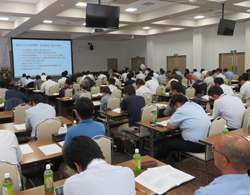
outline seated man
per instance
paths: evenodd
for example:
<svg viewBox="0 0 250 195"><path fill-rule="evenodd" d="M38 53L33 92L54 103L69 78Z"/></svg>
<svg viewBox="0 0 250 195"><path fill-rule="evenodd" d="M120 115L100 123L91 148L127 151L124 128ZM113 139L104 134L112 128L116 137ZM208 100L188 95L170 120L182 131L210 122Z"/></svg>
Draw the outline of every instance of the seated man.
<svg viewBox="0 0 250 195"><path fill-rule="evenodd" d="M179 127L182 131L180 136L175 137L167 139L161 146L156 155L155 158L159 160L165 160L168 156L171 151L185 151L199 153L205 151L205 146L199 142L199 139L206 138L208 134L209 127L211 123L209 118L202 107L197 104L192 102L188 102L187 97L181 94L175 94L171 99L170 106L175 108L176 112L172 116L167 124L167 129L176 129Z"/></svg>
<svg viewBox="0 0 250 195"><path fill-rule="evenodd" d="M6 89L7 82L5 80L1 79L0 80L0 94L5 94L5 92L9 89Z"/></svg>
<svg viewBox="0 0 250 195"><path fill-rule="evenodd" d="M98 80L102 80L104 78L108 76L105 75L101 72L100 71L98 78Z"/></svg>
<svg viewBox="0 0 250 195"><path fill-rule="evenodd" d="M219 137L218 139L212 148L214 155L214 162L216 167L222 172L222 176L215 178L213 182L212 182L207 186L199 188L195 193L195 195L216 195L214 194L223 195L231 195L235 194L240 195L245 195L249 194L250 184L250 179L247 173L250 163L250 145L249 141L245 139L245 138L235 134L227 134Z"/></svg>
<svg viewBox="0 0 250 195"><path fill-rule="evenodd" d="M226 78L222 73L222 69L221 68L217 68L216 71L217 75L216 78L219 77L223 79L224 81Z"/></svg>
<svg viewBox="0 0 250 195"><path fill-rule="evenodd" d="M66 79L66 75L67 75L65 71L61 73L61 77L63 78L59 79L57 84L59 88L62 88L62 86L65 82L67 78Z"/></svg>
<svg viewBox="0 0 250 195"><path fill-rule="evenodd" d="M222 88L224 94L229 95L233 95L234 93L231 87L224 84L224 80L222 78L218 77L214 79L215 86L220 86L218 87Z"/></svg>
<svg viewBox="0 0 250 195"><path fill-rule="evenodd" d="M178 80L174 78L171 72L172 71L167 71L167 79L168 77L166 85L166 89L169 89L167 90L171 89L171 82L175 81L176 82L180 82Z"/></svg>
<svg viewBox="0 0 250 195"><path fill-rule="evenodd" d="M72 83L71 79L67 78L65 81L64 88L61 88L59 92L60 97L64 97L65 95L65 90L68 89L72 89L74 94L74 89L71 87Z"/></svg>
<svg viewBox="0 0 250 195"><path fill-rule="evenodd" d="M146 75L142 73L144 72L139 71L137 72L136 73L136 80L139 79L140 79L144 80L146 76L144 76Z"/></svg>
<svg viewBox="0 0 250 195"><path fill-rule="evenodd" d="M19 81L22 87L23 85L24 87L24 84L26 80L26 75L27 74L23 73L21 79L20 77L20 81Z"/></svg>
<svg viewBox="0 0 250 195"><path fill-rule="evenodd" d="M157 79L160 84L161 79L162 79L166 78L165 73L165 72L161 67L159 74L159 77L158 75Z"/></svg>
<svg viewBox="0 0 250 195"><path fill-rule="evenodd" d="M243 75L239 77L239 81L240 83L238 84L241 84L240 91L240 92L243 96L244 99L249 100L250 98L250 83L248 79L249 79L248 77L243 74Z"/></svg>
<svg viewBox="0 0 250 195"><path fill-rule="evenodd" d="M217 117L222 117L226 119L228 123L227 124L229 130L233 130L241 128L242 123L244 115L246 110L242 101L237 97L232 96L224 94L222 88L221 88L217 86L213 86L208 90L208 94L210 97L211 95L214 100L214 104L213 113L212 117L215 119Z"/></svg>
<svg viewBox="0 0 250 195"><path fill-rule="evenodd" d="M12 131L8 130L0 130L0 135L1 139L0 146L1 147L0 154L1 160L3 160L13 164L18 164L21 162L23 155L21 150L16 136Z"/></svg>
<svg viewBox="0 0 250 195"><path fill-rule="evenodd" d="M41 80L46 81L46 77L47 77L45 73L43 72L41 76Z"/></svg>
<svg viewBox="0 0 250 195"><path fill-rule="evenodd" d="M91 77L85 77L84 81L89 82L90 86L89 87L90 90L94 85L95 87L95 82L91 79L89 78Z"/></svg>
<svg viewBox="0 0 250 195"><path fill-rule="evenodd" d="M81 93L90 93L89 90L89 86L90 86L89 82L85 81L83 81L80 85L81 91L78 92L73 95L72 97L74 100L78 100Z"/></svg>
<svg viewBox="0 0 250 195"><path fill-rule="evenodd" d="M127 66L125 69L126 70L124 70L122 75L121 76L122 82L124 82L125 83L127 79L127 74L128 74L130 70Z"/></svg>
<svg viewBox="0 0 250 195"><path fill-rule="evenodd" d="M27 130L32 130L31 135L31 137L35 138L37 136L36 127L39 123L48 118L55 118L56 116L56 112L53 106L50 105L43 102L45 101L43 96L39 94L34 94L31 99L31 103L33 107L29 108L26 112L25 126Z"/></svg>
<svg viewBox="0 0 250 195"><path fill-rule="evenodd" d="M145 105L145 100L143 97L135 95L135 89L132 85L128 85L130 86L125 87L124 92L125 93L125 97L122 102L121 109L121 114L125 114L127 110L127 112L129 117L129 123L126 123L120 126L119 125L118 131L124 135L126 134L126 130L127 131L134 133L138 132L139 127L136 124L137 121L138 123L141 119L141 110ZM128 134L129 139L130 137L131 142L134 142L135 140L136 139Z"/></svg>
<svg viewBox="0 0 250 195"><path fill-rule="evenodd" d="M80 77L81 77L81 75L80 71L77 71L76 73L71 76L71 79L73 83L77 82L77 78Z"/></svg>
<svg viewBox="0 0 250 195"><path fill-rule="evenodd" d="M76 101L76 111L75 113L80 122L79 123L79 124L73 127L69 128L66 134L65 139L63 146L63 151L70 142L73 137L78 136L84 135L89 137L91 138L97 135L105 135L105 128L103 124L92 120L92 115L94 111L94 106L92 101L88 98L83 97Z"/></svg>
<svg viewBox="0 0 250 195"><path fill-rule="evenodd" d="M193 89L194 87L196 91L195 94L197 97L197 94L201 94L206 95L207 88L207 84L196 77L195 76L191 79L195 81L196 82L192 85Z"/></svg>
<svg viewBox="0 0 250 195"><path fill-rule="evenodd" d="M49 94L50 92L50 87L53 86L57 86L57 82L53 81L51 77L52 76L48 76L47 75L46 80L42 85L41 88L41 92L45 92L45 94Z"/></svg>
<svg viewBox="0 0 250 195"><path fill-rule="evenodd" d="M206 79L205 77L204 81L207 85L208 86L211 84L209 83L215 79L212 77L212 72L211 71L207 71L206 75Z"/></svg>
<svg viewBox="0 0 250 195"><path fill-rule="evenodd" d="M158 81L156 81L158 80L154 78L153 73L151 70L148 74L148 75L145 79L146 82L145 85L147 87L151 90L153 94L156 94L157 89L159 85Z"/></svg>
<svg viewBox="0 0 250 195"><path fill-rule="evenodd" d="M118 77L117 79L118 73L113 73L111 76L111 78L115 79L115 82L119 81Z"/></svg>
<svg viewBox="0 0 250 195"><path fill-rule="evenodd" d="M227 70L229 69L226 68L222 70L224 71L223 72L226 77L228 80L232 80L232 78L234 74L233 72Z"/></svg>
<svg viewBox="0 0 250 195"><path fill-rule="evenodd" d="M108 81L108 87L109 87L111 92L115 91L114 90L118 89L115 85L115 81L116 83L115 79L111 78L109 78Z"/></svg>
<svg viewBox="0 0 250 195"><path fill-rule="evenodd" d="M193 76L197 77L199 80L201 77L201 73L198 72L197 69L193 69Z"/></svg>
<svg viewBox="0 0 250 195"><path fill-rule="evenodd" d="M37 89L41 89L40 88L42 84L43 83L45 82L41 79L40 75L38 75L37 74L36 79L34 83L34 87L35 89L37 85Z"/></svg>
<svg viewBox="0 0 250 195"><path fill-rule="evenodd" d="M176 72L172 72L172 75L174 79L177 79L181 84L182 82L182 76L178 75Z"/></svg>
<svg viewBox="0 0 250 195"><path fill-rule="evenodd" d="M24 87L26 87L29 83L34 82L35 82L33 79L32 80L30 75L28 75L27 74L26 79L24 83Z"/></svg>
<svg viewBox="0 0 250 195"><path fill-rule="evenodd" d="M137 90L136 91L136 95L141 96L146 93L149 93L153 95L153 93L149 88L144 85L145 84L143 80L141 79L137 79L136 82Z"/></svg>
<svg viewBox="0 0 250 195"><path fill-rule="evenodd" d="M125 87L129 85L131 85L135 83L135 80L130 79L132 78L132 76L129 72L126 76L127 78L126 77Z"/></svg>
<svg viewBox="0 0 250 195"><path fill-rule="evenodd" d="M18 91L18 87L15 87L11 90L7 90L5 93L5 100L7 100L14 97L14 98L18 98L22 100L26 103L29 103L30 101L30 100L27 96L22 93Z"/></svg>
<svg viewBox="0 0 250 195"><path fill-rule="evenodd" d="M65 149L63 154L64 160L69 166L72 169L78 172L80 174L76 174L67 179L64 184L64 195L76 195L80 194L93 195L134 195L136 194L135 189L135 183L134 174L131 169L127 167L115 166L106 163L104 157L100 148L95 141L90 138L86 136L76 136L72 140Z"/></svg>

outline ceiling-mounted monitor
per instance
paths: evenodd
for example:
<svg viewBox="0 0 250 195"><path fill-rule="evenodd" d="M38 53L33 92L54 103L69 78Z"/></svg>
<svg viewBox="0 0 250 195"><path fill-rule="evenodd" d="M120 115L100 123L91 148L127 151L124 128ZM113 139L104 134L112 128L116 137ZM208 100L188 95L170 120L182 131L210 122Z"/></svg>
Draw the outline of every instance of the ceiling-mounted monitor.
<svg viewBox="0 0 250 195"><path fill-rule="evenodd" d="M105 28L118 29L119 27L119 21L120 11L120 7L116 6L111 6L96 4L89 4L88 2L86 9L86 27L101 28Z"/></svg>
<svg viewBox="0 0 250 195"><path fill-rule="evenodd" d="M220 23L219 23L217 35L232 36L233 36L234 31L235 27L235 25L236 21L224 19L220 19Z"/></svg>

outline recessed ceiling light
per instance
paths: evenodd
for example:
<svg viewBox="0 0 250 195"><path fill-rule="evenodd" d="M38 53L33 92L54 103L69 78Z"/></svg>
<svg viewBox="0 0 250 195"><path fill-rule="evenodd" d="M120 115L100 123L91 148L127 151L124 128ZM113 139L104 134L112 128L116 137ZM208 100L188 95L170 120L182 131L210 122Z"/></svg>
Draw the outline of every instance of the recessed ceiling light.
<svg viewBox="0 0 250 195"><path fill-rule="evenodd" d="M86 25L85 21L82 25L86 26L84 25Z"/></svg>
<svg viewBox="0 0 250 195"><path fill-rule="evenodd" d="M202 15L199 15L194 17L196 19L201 19L206 17Z"/></svg>
<svg viewBox="0 0 250 195"><path fill-rule="evenodd" d="M87 6L87 3L81 2L79 2L75 5L78 6Z"/></svg>
<svg viewBox="0 0 250 195"><path fill-rule="evenodd" d="M247 10L247 12L250 12L250 10Z"/></svg>
<svg viewBox="0 0 250 195"><path fill-rule="evenodd" d="M128 12L133 12L137 10L137 8L128 8L124 10Z"/></svg>
<svg viewBox="0 0 250 195"><path fill-rule="evenodd" d="M151 27L146 27L148 26L142 28L145 30L151 29Z"/></svg>
<svg viewBox="0 0 250 195"><path fill-rule="evenodd" d="M64 5L65 4L61 4L59 5L63 7Z"/></svg>
<svg viewBox="0 0 250 195"><path fill-rule="evenodd" d="M9 18L5 17L0 17L0 20L9 20Z"/></svg>
<svg viewBox="0 0 250 195"><path fill-rule="evenodd" d="M44 20L43 23L52 23L54 21L50 20Z"/></svg>

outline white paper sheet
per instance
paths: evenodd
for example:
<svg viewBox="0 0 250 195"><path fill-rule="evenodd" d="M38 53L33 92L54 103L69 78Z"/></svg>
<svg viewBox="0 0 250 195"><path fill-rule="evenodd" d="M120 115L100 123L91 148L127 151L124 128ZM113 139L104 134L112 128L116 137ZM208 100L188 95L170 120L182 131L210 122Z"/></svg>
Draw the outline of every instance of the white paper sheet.
<svg viewBox="0 0 250 195"><path fill-rule="evenodd" d="M0 103L0 107L4 107L4 103L2 103L1 105Z"/></svg>
<svg viewBox="0 0 250 195"><path fill-rule="evenodd" d="M116 113L120 113L119 114L121 113L121 109L120 108L116 108L116 109L111 110Z"/></svg>
<svg viewBox="0 0 250 195"><path fill-rule="evenodd" d="M59 95L59 93L54 93L51 95Z"/></svg>
<svg viewBox="0 0 250 195"><path fill-rule="evenodd" d="M33 92L41 92L41 90L33 90Z"/></svg>
<svg viewBox="0 0 250 195"><path fill-rule="evenodd" d="M231 80L231 82L239 82L239 80Z"/></svg>
<svg viewBox="0 0 250 195"><path fill-rule="evenodd" d="M165 95L169 95L169 92L168 92L166 93L165 94Z"/></svg>
<svg viewBox="0 0 250 195"><path fill-rule="evenodd" d="M94 106L102 105L101 104L101 102L93 102Z"/></svg>
<svg viewBox="0 0 250 195"><path fill-rule="evenodd" d="M23 124L15 125L14 126L18 132L18 130L22 130L26 129L25 124L24 122Z"/></svg>
<svg viewBox="0 0 250 195"><path fill-rule="evenodd" d="M43 146L39 147L38 147L46 156L49 155L50 155L62 152L62 149L56 144L50 144L48 145Z"/></svg>
<svg viewBox="0 0 250 195"><path fill-rule="evenodd" d="M201 96L202 99L209 100L209 97L211 96L205 95L202 97Z"/></svg>
<svg viewBox="0 0 250 195"><path fill-rule="evenodd" d="M157 124L162 125L165 127L166 127L169 120L165 120L161 122L156 122Z"/></svg>
<svg viewBox="0 0 250 195"><path fill-rule="evenodd" d="M161 107L165 108L168 106L166 104L162 104L156 103L158 104L153 104L159 108L163 108Z"/></svg>
<svg viewBox="0 0 250 195"><path fill-rule="evenodd" d="M58 142L63 148L64 141L60 141L62 142Z"/></svg>
<svg viewBox="0 0 250 195"><path fill-rule="evenodd" d="M34 152L30 146L27 144L23 144L25 145L20 145L20 148L23 154L33 153Z"/></svg>
<svg viewBox="0 0 250 195"><path fill-rule="evenodd" d="M101 85L101 87L105 87L109 85Z"/></svg>

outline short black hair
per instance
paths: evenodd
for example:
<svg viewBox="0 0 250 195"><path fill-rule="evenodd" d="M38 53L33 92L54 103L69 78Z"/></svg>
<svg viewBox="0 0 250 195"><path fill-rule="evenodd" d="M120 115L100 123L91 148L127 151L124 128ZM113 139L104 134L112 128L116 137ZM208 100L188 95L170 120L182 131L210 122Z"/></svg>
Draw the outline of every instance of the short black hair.
<svg viewBox="0 0 250 195"><path fill-rule="evenodd" d="M34 102L36 104L40 103L44 103L45 101L44 96L43 96L40 94L34 94L31 99L31 102Z"/></svg>
<svg viewBox="0 0 250 195"><path fill-rule="evenodd" d="M6 88L7 82L5 80L1 79L0 82L0 88Z"/></svg>
<svg viewBox="0 0 250 195"><path fill-rule="evenodd" d="M31 78L31 76L29 75L27 75L26 78L27 79Z"/></svg>
<svg viewBox="0 0 250 195"><path fill-rule="evenodd" d="M76 171L76 167L75 163L76 163L80 166L83 171L86 170L87 167L90 162L95 159L105 159L100 148L96 142L92 139L90 137L84 136L74 136L64 150L63 155L64 162L72 169Z"/></svg>
<svg viewBox="0 0 250 195"><path fill-rule="evenodd" d="M108 83L114 85L115 83L115 79L111 78L109 78L108 81Z"/></svg>
<svg viewBox="0 0 250 195"><path fill-rule="evenodd" d="M152 71L150 71L147 76L153 77L154 76Z"/></svg>
<svg viewBox="0 0 250 195"><path fill-rule="evenodd" d="M247 81L248 80L247 77L242 75L243 76L240 76L238 80L241 81L242 80Z"/></svg>
<svg viewBox="0 0 250 195"><path fill-rule="evenodd" d="M216 73L216 70L214 68L212 71L212 74Z"/></svg>
<svg viewBox="0 0 250 195"><path fill-rule="evenodd" d="M104 92L108 94L111 94L110 88L106 86L107 87L103 87L101 91L103 93Z"/></svg>
<svg viewBox="0 0 250 195"><path fill-rule="evenodd" d="M140 86L145 84L143 80L141 79L137 79L136 82L136 86L138 84Z"/></svg>
<svg viewBox="0 0 250 195"><path fill-rule="evenodd" d="M117 77L117 74L116 73L112 73L112 76Z"/></svg>
<svg viewBox="0 0 250 195"><path fill-rule="evenodd" d="M89 74L91 72L87 71L86 74Z"/></svg>
<svg viewBox="0 0 250 195"><path fill-rule="evenodd" d="M131 85L129 85L124 88L124 93L130 95L128 96L135 95L135 88Z"/></svg>
<svg viewBox="0 0 250 195"><path fill-rule="evenodd" d="M250 69L248 69L247 68L246 73L250 73Z"/></svg>
<svg viewBox="0 0 250 195"><path fill-rule="evenodd" d="M42 79L41 78L41 76L40 75L36 75L36 80Z"/></svg>
<svg viewBox="0 0 250 195"><path fill-rule="evenodd" d="M205 72L205 69L201 69L200 72L201 74L204 70Z"/></svg>
<svg viewBox="0 0 250 195"><path fill-rule="evenodd" d="M52 79L51 76L47 76L46 79L47 80Z"/></svg>
<svg viewBox="0 0 250 195"><path fill-rule="evenodd" d="M226 72L229 70L226 68L224 68L223 71Z"/></svg>
<svg viewBox="0 0 250 195"><path fill-rule="evenodd" d="M172 96L170 103L170 107L173 107L177 105L177 103L179 103L183 105L184 104L187 102L188 102L188 101L187 97L182 94L176 94Z"/></svg>
<svg viewBox="0 0 250 195"><path fill-rule="evenodd" d="M68 85L72 85L72 83L71 79L67 78L65 81L66 84Z"/></svg>
<svg viewBox="0 0 250 195"><path fill-rule="evenodd" d="M216 84L220 84L218 85L224 84L224 80L222 78L218 77L217 76L214 80L215 85Z"/></svg>
<svg viewBox="0 0 250 195"><path fill-rule="evenodd" d="M88 81L91 80L90 77L85 77L84 80L86 80L87 78Z"/></svg>
<svg viewBox="0 0 250 195"><path fill-rule="evenodd" d="M224 93L221 87L217 86L213 86L209 88L208 93L209 96L217 95L220 96Z"/></svg>
<svg viewBox="0 0 250 195"><path fill-rule="evenodd" d="M197 69L193 69L193 71L197 72Z"/></svg>
<svg viewBox="0 0 250 195"><path fill-rule="evenodd" d="M83 97L79 99L76 102L76 107L75 105L76 110L79 115L81 119L87 119L91 118L93 113L94 107L92 100L90 100L90 99L86 97Z"/></svg>
<svg viewBox="0 0 250 195"><path fill-rule="evenodd" d="M67 70L64 71L66 75L67 77L68 71Z"/></svg>
<svg viewBox="0 0 250 195"><path fill-rule="evenodd" d="M185 69L185 73L189 74L190 73L189 69Z"/></svg>
<svg viewBox="0 0 250 195"><path fill-rule="evenodd" d="M172 75L176 75L177 73L176 72L172 72Z"/></svg>
<svg viewBox="0 0 250 195"><path fill-rule="evenodd" d="M26 77L26 74L24 73L23 72L22 77Z"/></svg>
<svg viewBox="0 0 250 195"><path fill-rule="evenodd" d="M177 69L173 69L173 72L177 71Z"/></svg>
<svg viewBox="0 0 250 195"><path fill-rule="evenodd" d="M66 75L65 71L61 73L62 77L66 77L67 73Z"/></svg>
<svg viewBox="0 0 250 195"><path fill-rule="evenodd" d="M127 76L128 79L130 80L132 77L130 73L128 73Z"/></svg>
<svg viewBox="0 0 250 195"><path fill-rule="evenodd" d="M248 81L249 79L249 74L245 73L243 73L242 76L246 78Z"/></svg>
<svg viewBox="0 0 250 195"><path fill-rule="evenodd" d="M151 80L151 78L152 77L149 76L145 77L145 81Z"/></svg>
<svg viewBox="0 0 250 195"><path fill-rule="evenodd" d="M176 90L178 94L179 93L184 93L183 85L179 82L172 81L171 84L171 86L172 90Z"/></svg>
<svg viewBox="0 0 250 195"><path fill-rule="evenodd" d="M221 68L217 68L216 71L222 73L222 69Z"/></svg>
<svg viewBox="0 0 250 195"><path fill-rule="evenodd" d="M128 73L132 75L130 76L133 77L134 76L134 72L132 71L131 71Z"/></svg>
<svg viewBox="0 0 250 195"><path fill-rule="evenodd" d="M162 74L166 73L165 72L161 67L160 72Z"/></svg>
<svg viewBox="0 0 250 195"><path fill-rule="evenodd" d="M84 71L83 70L82 75L85 75L87 73Z"/></svg>
<svg viewBox="0 0 250 195"><path fill-rule="evenodd" d="M140 71L142 71L142 69L140 68L137 69Z"/></svg>
<svg viewBox="0 0 250 195"><path fill-rule="evenodd" d="M168 69L167 74L170 73L172 74L173 73L169 70Z"/></svg>

